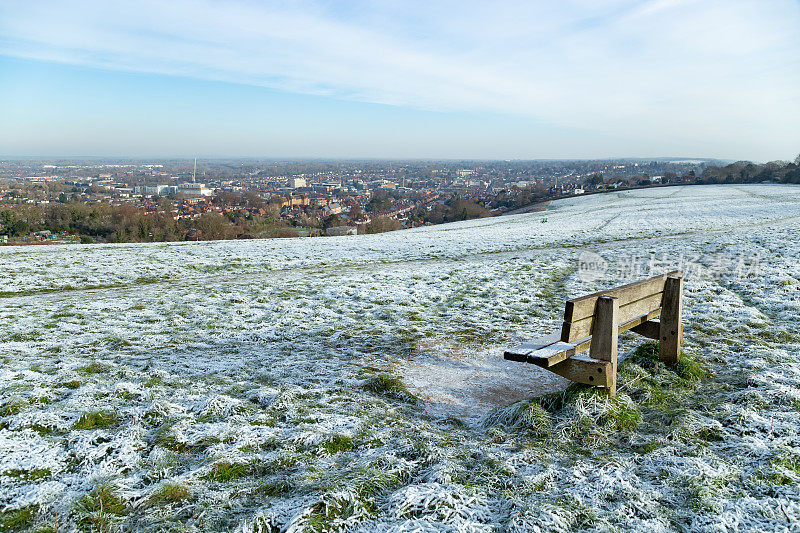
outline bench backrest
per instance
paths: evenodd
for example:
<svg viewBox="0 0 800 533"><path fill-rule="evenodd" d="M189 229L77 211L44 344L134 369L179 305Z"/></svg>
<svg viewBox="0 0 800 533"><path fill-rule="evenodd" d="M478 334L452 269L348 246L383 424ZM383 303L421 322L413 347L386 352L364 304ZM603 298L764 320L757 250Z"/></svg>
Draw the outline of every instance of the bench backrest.
<svg viewBox="0 0 800 533"><path fill-rule="evenodd" d="M682 277L682 272L678 271L668 273L600 292L566 301L561 337L561 341L570 343L591 336L593 327L596 304L599 297L604 296L616 297L619 301L619 320L620 330L629 329L624 326L646 315L657 316L660 312L665 284L668 277Z"/></svg>

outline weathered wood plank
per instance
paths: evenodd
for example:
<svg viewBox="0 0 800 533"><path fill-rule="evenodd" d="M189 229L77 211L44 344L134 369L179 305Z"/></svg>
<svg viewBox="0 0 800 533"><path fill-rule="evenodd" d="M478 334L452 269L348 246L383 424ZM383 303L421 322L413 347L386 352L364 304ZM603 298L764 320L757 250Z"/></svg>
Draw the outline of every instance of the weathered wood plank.
<svg viewBox="0 0 800 533"><path fill-rule="evenodd" d="M531 363L544 368L548 368L576 354L576 345L558 341L556 332L556 341L547 344L541 343L527 343L511 348L504 353L504 358L508 360ZM552 335L544 339L553 339Z"/></svg>
<svg viewBox="0 0 800 533"><path fill-rule="evenodd" d="M674 364L678 362L682 337L682 299L683 277L669 277L666 282L662 304L659 333L659 359L666 364Z"/></svg>
<svg viewBox="0 0 800 533"><path fill-rule="evenodd" d="M572 381L589 385L594 385L610 387L611 373L611 362L595 360L585 356L575 355L547 369Z"/></svg>
<svg viewBox="0 0 800 533"><path fill-rule="evenodd" d="M535 339L523 344L534 346L530 351L536 350L560 341L560 337L558 332L553 332L543 337Z"/></svg>
<svg viewBox="0 0 800 533"><path fill-rule="evenodd" d="M626 322L623 322L619 327L619 333L630 330L639 325L645 322L655 318L659 316L661 312L661 308L659 308L645 315L640 316Z"/></svg>
<svg viewBox="0 0 800 533"><path fill-rule="evenodd" d="M550 345L560 340L560 336L558 332L555 332L544 337L539 338L508 349L504 353L504 358L508 360L526 362L526 355L534 351Z"/></svg>
<svg viewBox="0 0 800 533"><path fill-rule="evenodd" d="M620 304L619 311L619 317L620 323L624 323L628 321L651 312L661 307L662 293L658 293L629 303L624 305Z"/></svg>
<svg viewBox="0 0 800 533"><path fill-rule="evenodd" d="M566 302L564 318L564 322L574 322L594 314L596 301L601 296L609 296L619 298L621 307L629 303L657 293L662 292L666 278L671 276L678 277L682 276L679 270L614 288L606 291L602 291L572 299Z"/></svg>
<svg viewBox="0 0 800 533"><path fill-rule="evenodd" d="M549 368L576 354L575 344L560 342L561 341L531 352L527 356L527 362L531 363L544 368Z"/></svg>
<svg viewBox="0 0 800 533"><path fill-rule="evenodd" d="M527 362L527 354L521 354L513 352L507 351L504 354L504 359L517 362L523 362L523 363Z"/></svg>
<svg viewBox="0 0 800 533"><path fill-rule="evenodd" d="M576 353L579 353L590 349L591 337L586 337L576 341L570 344L575 345Z"/></svg>
<svg viewBox="0 0 800 533"><path fill-rule="evenodd" d="M594 329L590 345L589 356L594 359L611 363L610 375L608 388L611 396L616 395L616 376L618 345L618 329L621 311L618 298L606 296L602 296L597 299L596 312L594 320Z"/></svg>
<svg viewBox="0 0 800 533"><path fill-rule="evenodd" d="M642 323L657 317L661 314L661 307L645 315L640 316L619 325L619 333L632 329ZM589 348L591 337L588 336L571 342L576 345L576 352L580 352Z"/></svg>
<svg viewBox="0 0 800 533"><path fill-rule="evenodd" d="M662 293L657 293L629 303L625 305L620 304L619 309L619 322L624 323L649 313L661 307L662 297ZM593 334L595 316L588 317L571 323L564 322L562 326L562 336L561 340L564 342L572 342L576 340Z"/></svg>
<svg viewBox="0 0 800 533"><path fill-rule="evenodd" d="M647 338L658 340L659 339L660 333L660 322L657 320L647 320L629 329L630 330Z"/></svg>
<svg viewBox="0 0 800 533"><path fill-rule="evenodd" d="M619 325L618 330L619 333L633 329L643 323L651 320L659 316L661 309L659 308L645 315L640 316ZM532 352L520 349L521 347L530 345L539 346L539 341L534 341L510 349L504 354L506 359L522 362L527 362L527 354ZM573 345L575 354L578 354L589 349L591 342L591 335L566 344ZM556 338L557 342L559 334L555 333L550 336L544 338L541 340ZM657 333L655 338L659 338ZM547 343L548 346L553 343Z"/></svg>
<svg viewBox="0 0 800 533"><path fill-rule="evenodd" d="M618 332L622 333L625 331L633 329L639 325L655 318L659 316L661 312L661 307L652 311L644 315L639 316L622 323L618 327ZM586 336L579 339L569 342L574 345L577 354L590 348L591 336Z"/></svg>

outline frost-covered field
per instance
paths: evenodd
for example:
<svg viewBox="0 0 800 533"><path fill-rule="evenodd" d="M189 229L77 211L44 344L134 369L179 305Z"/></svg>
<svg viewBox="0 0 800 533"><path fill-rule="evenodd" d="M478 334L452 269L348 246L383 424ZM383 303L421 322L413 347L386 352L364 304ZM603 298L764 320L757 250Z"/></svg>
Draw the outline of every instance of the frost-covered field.
<svg viewBox="0 0 800 533"><path fill-rule="evenodd" d="M524 531L615 530L800 531L800 187L768 186L662 188L554 202L547 212L460 223L372 236L209 243L0 248L0 530L301 531ZM560 321L563 299L676 266L689 267L685 299L685 351L709 361L715 376L703 381L680 380L667 370L654 377L638 364L624 365L616 401L588 393L545 408L516 400L565 386L563 381L533 367L502 361L502 348L552 330ZM610 263L605 276L588 284L577 275L577 256L583 251L597 252ZM621 345L623 356L642 341L626 334ZM675 387L653 383L675 378Z"/></svg>

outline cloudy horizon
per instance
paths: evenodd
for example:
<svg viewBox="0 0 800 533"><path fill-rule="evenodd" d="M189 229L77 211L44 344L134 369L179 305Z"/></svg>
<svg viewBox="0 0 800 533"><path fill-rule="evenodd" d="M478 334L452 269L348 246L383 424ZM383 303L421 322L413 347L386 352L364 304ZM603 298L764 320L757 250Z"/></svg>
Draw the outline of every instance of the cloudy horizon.
<svg viewBox="0 0 800 533"><path fill-rule="evenodd" d="M540 3L419 2L257 2L244 1L104 2L88 0L66 4L53 1L0 2L0 98L8 104L0 112L0 153L7 155L200 156L526 159L670 156L765 160L792 158L800 148L800 31L800 8L796 2L636 1Z"/></svg>

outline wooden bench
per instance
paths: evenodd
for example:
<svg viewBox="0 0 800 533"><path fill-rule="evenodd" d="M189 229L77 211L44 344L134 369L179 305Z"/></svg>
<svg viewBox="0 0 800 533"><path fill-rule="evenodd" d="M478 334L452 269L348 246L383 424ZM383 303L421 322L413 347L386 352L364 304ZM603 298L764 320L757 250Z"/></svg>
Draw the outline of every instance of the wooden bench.
<svg viewBox="0 0 800 533"><path fill-rule="evenodd" d="M616 381L618 338L619 333L629 330L659 342L659 359L667 364L675 364L678 360L683 333L681 320L682 308L683 274L679 270L669 273L566 301L562 330L546 337L511 348L503 354L505 359L537 365L576 382L608 388L612 396L616 394ZM580 353L588 350L588 355Z"/></svg>

